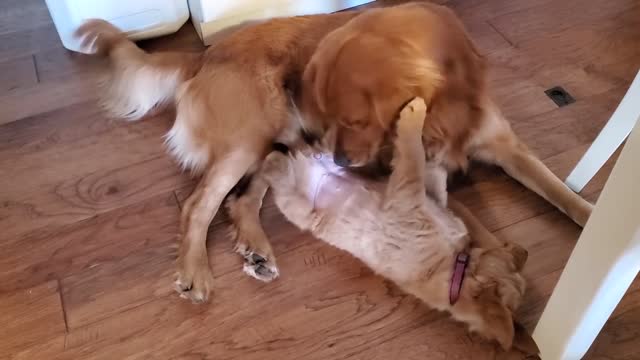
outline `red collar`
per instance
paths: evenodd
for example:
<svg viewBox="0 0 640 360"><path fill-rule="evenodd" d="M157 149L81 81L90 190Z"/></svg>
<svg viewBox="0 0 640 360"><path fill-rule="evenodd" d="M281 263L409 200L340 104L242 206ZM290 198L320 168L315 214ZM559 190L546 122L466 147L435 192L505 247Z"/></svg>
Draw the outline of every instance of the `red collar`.
<svg viewBox="0 0 640 360"><path fill-rule="evenodd" d="M450 305L454 305L459 298L462 287L463 279L464 281L465 271L469 262L469 255L463 251L457 254L456 258L452 277L451 282L449 295Z"/></svg>

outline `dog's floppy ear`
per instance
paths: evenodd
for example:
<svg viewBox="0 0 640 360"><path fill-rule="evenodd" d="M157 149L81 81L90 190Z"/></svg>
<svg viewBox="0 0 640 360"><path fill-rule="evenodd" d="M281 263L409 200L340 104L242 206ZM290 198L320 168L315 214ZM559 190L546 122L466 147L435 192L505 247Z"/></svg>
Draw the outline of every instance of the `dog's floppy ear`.
<svg viewBox="0 0 640 360"><path fill-rule="evenodd" d="M331 71L337 59L338 54L345 44L356 35L351 33L343 26L330 33L321 41L306 68L303 75L303 81L306 91L310 91L318 108L322 113L326 113L327 109L327 89L330 78Z"/></svg>

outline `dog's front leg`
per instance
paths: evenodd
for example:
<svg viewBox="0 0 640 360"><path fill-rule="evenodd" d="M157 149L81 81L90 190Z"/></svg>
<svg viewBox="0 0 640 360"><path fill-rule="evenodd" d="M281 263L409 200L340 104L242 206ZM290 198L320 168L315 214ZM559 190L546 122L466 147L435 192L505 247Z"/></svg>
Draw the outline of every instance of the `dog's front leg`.
<svg viewBox="0 0 640 360"><path fill-rule="evenodd" d="M227 208L232 221L231 228L231 234L236 244L235 249L244 259L243 271L256 279L268 282L276 278L279 274L276 263L276 259L269 241L260 222L259 214L265 194L270 185L258 174L249 178L247 184L227 199Z"/></svg>
<svg viewBox="0 0 640 360"><path fill-rule="evenodd" d="M206 244L208 227L224 198L233 187L242 177L260 158L254 153L247 151L238 150L221 158L211 166L183 207L181 221L182 240L180 246L177 278L175 283L176 289L182 297L190 299L197 303L206 301L212 288L213 279L209 265Z"/></svg>

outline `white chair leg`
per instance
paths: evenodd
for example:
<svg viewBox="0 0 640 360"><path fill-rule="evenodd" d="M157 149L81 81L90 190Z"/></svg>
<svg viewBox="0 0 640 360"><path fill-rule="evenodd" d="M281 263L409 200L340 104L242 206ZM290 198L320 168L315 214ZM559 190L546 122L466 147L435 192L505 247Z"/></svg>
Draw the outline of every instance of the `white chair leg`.
<svg viewBox="0 0 640 360"><path fill-rule="evenodd" d="M634 130L627 142L601 194L598 202L582 233L538 323L533 335L541 350L541 357L546 360L577 360L582 358L640 270L640 192L636 190L640 180L640 132L640 126Z"/></svg>
<svg viewBox="0 0 640 360"><path fill-rule="evenodd" d="M640 116L640 73L639 71L626 94L609 120L590 147L566 180L566 185L576 192L580 192L622 143L629 134Z"/></svg>

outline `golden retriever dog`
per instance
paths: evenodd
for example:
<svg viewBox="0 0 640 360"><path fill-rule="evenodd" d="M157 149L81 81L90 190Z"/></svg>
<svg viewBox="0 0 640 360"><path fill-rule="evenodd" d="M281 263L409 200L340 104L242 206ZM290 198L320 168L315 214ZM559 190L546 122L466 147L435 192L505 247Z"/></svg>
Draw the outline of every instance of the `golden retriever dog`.
<svg viewBox="0 0 640 360"><path fill-rule="evenodd" d="M426 99L431 113L423 131L426 155L449 169L465 167L468 157L502 165L508 173L553 203L582 225L591 211L591 205L574 194L520 143L486 94L484 64L455 15L445 8L424 3L383 9L268 20L228 31L202 54L162 52L150 54L139 48L114 26L102 20L90 20L76 31L84 44L109 59L111 69L102 89L106 107L115 114L134 121L165 105L176 105L176 120L166 138L168 148L184 168L201 177L199 184L181 209L181 241L175 287L181 296L196 302L206 302L213 284L206 247L207 228L226 196L237 250L244 258L244 271L264 282L279 276L275 256L259 221L259 211L267 186L250 180L276 142L295 148L301 136L307 144L319 139L319 144L336 153L336 163L355 166L369 162L392 147L388 145L395 115L404 103L416 96Z"/></svg>
<svg viewBox="0 0 640 360"><path fill-rule="evenodd" d="M556 206L582 227L592 211L592 205L570 190L520 141L488 94L486 83L487 66L456 15L447 7L426 3L412 3L394 7L368 10L328 35L320 43L304 73L301 106L306 128L318 138L326 138L325 144L334 153L337 165L356 167L370 163L385 149L389 131L393 126L395 114L411 97L420 96L428 102L429 114L423 132L425 151L429 159L437 159L449 170L466 169L470 159L501 166L509 175Z"/></svg>
<svg viewBox="0 0 640 360"><path fill-rule="evenodd" d="M166 137L167 148L184 168L201 177L200 183L184 205L181 217L181 243L179 252L176 290L184 297L198 303L207 300L213 283L206 247L207 228L229 192L236 194L228 200L229 212L234 224L233 234L238 252L245 258L244 271L266 282L279 275L270 244L259 223L258 214L265 189L253 189L253 193L260 192L258 200L239 196L245 191L251 177L276 142L295 146L301 132L299 119L292 115L294 108L290 94L298 92L302 74L317 45L324 36L358 14L346 12L337 14L277 19L237 28L221 37L203 53L194 54L173 52L148 53L139 48L114 26L102 20L90 20L75 32L87 49L108 57L111 69L103 87L103 96L106 108L116 115L135 121L153 110L168 104L176 104L176 120Z"/></svg>
<svg viewBox="0 0 640 360"><path fill-rule="evenodd" d="M481 227L468 232L466 222L471 229L479 223L450 199L465 223L447 209L446 172L436 164L426 163L422 140L422 130L425 120L429 122L424 101L417 97L401 111L397 125L391 175L386 184L371 183L326 161L298 153L290 156L275 152L268 156L260 176L272 188L277 206L292 223L334 246L348 252L361 260L377 273L393 281L400 287L436 309L450 312L454 319L468 323L470 330L499 343L504 350L511 350L515 334L519 330L517 348L538 354L535 344L521 326L515 326L514 313L525 291L525 280L520 274L527 257L527 252L516 244L502 242ZM456 268L461 255L469 262Z"/></svg>

